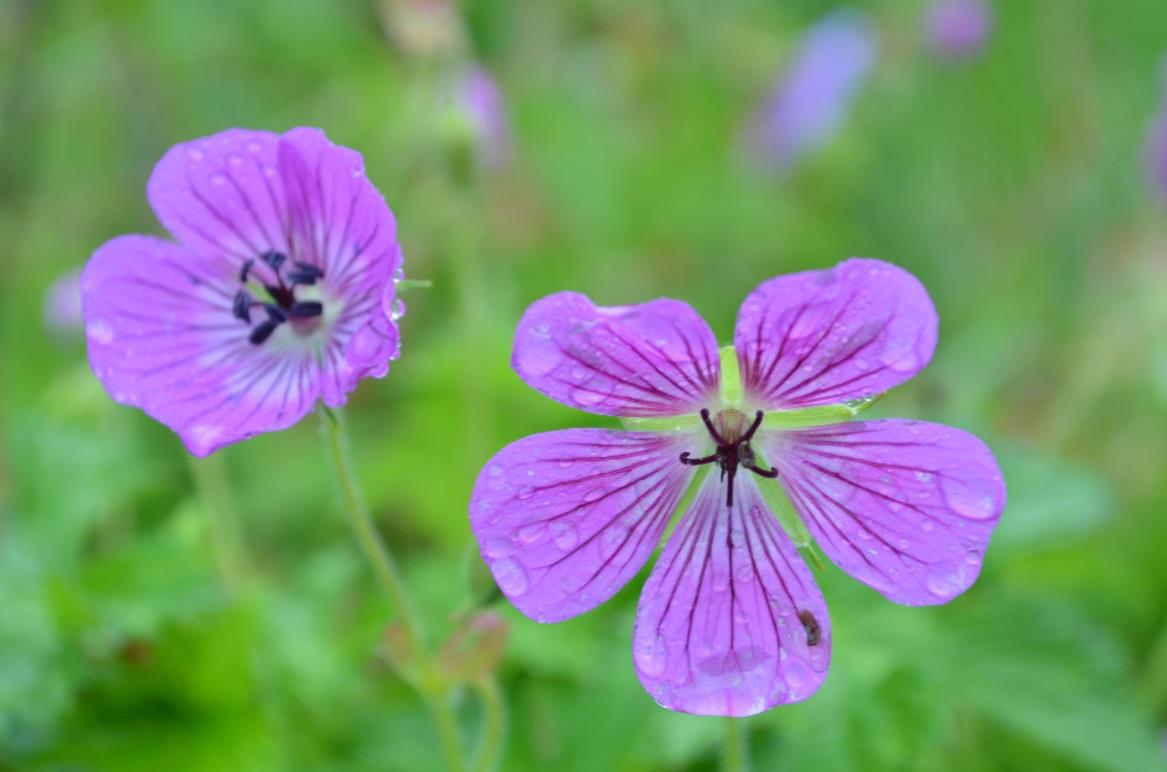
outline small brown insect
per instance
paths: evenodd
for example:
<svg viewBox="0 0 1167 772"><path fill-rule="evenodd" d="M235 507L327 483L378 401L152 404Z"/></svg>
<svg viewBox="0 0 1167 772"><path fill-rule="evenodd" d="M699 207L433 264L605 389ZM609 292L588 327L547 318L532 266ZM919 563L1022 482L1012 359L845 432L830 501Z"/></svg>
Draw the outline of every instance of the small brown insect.
<svg viewBox="0 0 1167 772"><path fill-rule="evenodd" d="M821 628L815 616L809 610L800 610L798 617L804 628L807 638L807 645L812 648L821 642Z"/></svg>

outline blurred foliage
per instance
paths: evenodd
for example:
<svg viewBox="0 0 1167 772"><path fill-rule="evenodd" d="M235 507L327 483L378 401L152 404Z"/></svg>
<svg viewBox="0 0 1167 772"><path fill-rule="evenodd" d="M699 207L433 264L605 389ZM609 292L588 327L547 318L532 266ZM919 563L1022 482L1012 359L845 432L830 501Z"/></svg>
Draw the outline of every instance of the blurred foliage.
<svg viewBox="0 0 1167 772"><path fill-rule="evenodd" d="M935 60L921 38L922 2L866 2L883 38L879 65L841 134L784 180L774 179L742 159L739 133L806 25L837 4L819 0L784 2L467 0L464 33L421 24L415 47L389 41L405 0L189 3L160 0L7 0L0 4L0 588L0 769L99 770L435 769L437 740L420 700L393 675L380 648L389 618L340 514L314 421L221 452L235 502L239 577L233 587L216 568L214 527L178 441L143 415L110 403L85 367L82 339L40 330L42 294L53 280L119 232L159 232L142 192L151 167L170 144L236 125L277 129L313 124L365 154L370 175L398 214L409 274L435 284L408 297L403 356L386 380L362 384L348 409L359 470L380 526L399 552L434 641L445 640L483 593L465 513L473 476L494 450L526 433L606 421L561 407L525 388L508 367L510 334L525 305L549 291L572 288L610 305L668 295L691 301L727 340L739 301L762 279L863 254L897 262L920 276L939 306L943 334L934 366L871 411L948 422L978 432L999 452L1011 498L979 584L948 607L897 608L829 567L820 577L833 612L835 653L830 678L815 698L747 721L756 769L1141 770L1164 768L1167 675L1167 220L1140 167L1144 131L1158 104L1167 7L1159 0L1020 0L998 3L997 29L982 57L957 65ZM598 612L556 626L535 625L499 602L511 633L499 672L510 707L504 769L643 770L715 768L723 722L661 711L638 686L629 649L639 579ZM507 98L514 148L506 168L476 172L444 127L442 73L469 54L495 73ZM483 718L477 695L467 688L457 702L468 748Z"/></svg>

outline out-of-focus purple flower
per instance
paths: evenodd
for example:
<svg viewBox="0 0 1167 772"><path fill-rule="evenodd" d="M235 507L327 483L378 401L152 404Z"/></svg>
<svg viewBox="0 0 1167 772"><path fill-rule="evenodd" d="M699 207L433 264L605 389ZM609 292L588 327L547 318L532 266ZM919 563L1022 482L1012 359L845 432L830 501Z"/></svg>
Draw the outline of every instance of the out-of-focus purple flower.
<svg viewBox="0 0 1167 772"><path fill-rule="evenodd" d="M503 94L496 82L485 68L479 65L473 65L462 71L455 81L453 109L455 120L468 131L477 161L486 168L496 168L506 163L510 150L510 134Z"/></svg>
<svg viewBox="0 0 1167 772"><path fill-rule="evenodd" d="M177 432L191 452L200 456L256 434L290 427L321 401L336 408L363 377L383 377L399 352L396 288L403 264L393 214L367 177L359 153L332 143L319 129L297 128L284 134L236 129L172 147L155 167L146 189L152 209L178 242L142 235L121 235L95 250L82 275L83 312L91 367L115 401L137 407Z"/></svg>
<svg viewBox="0 0 1167 772"><path fill-rule="evenodd" d="M995 18L992 7L984 0L934 0L927 13L927 29L931 46L938 55L955 59L967 58L977 55L983 48L992 30Z"/></svg>
<svg viewBox="0 0 1167 772"><path fill-rule="evenodd" d="M83 326L80 276L81 278L81 269L71 269L54 280L46 290L43 301L43 318L46 329L52 333L65 336L79 333Z"/></svg>
<svg viewBox="0 0 1167 772"><path fill-rule="evenodd" d="M865 14L852 8L830 13L814 25L804 36L794 57L755 118L749 130L747 140L760 156L782 171L788 170L798 158L824 144L834 136L848 113L856 94L866 81L877 55L877 36L872 22Z"/></svg>
<svg viewBox="0 0 1167 772"><path fill-rule="evenodd" d="M1153 119L1147 136L1145 156L1148 176L1152 185L1164 199L1167 200L1167 92L1157 116ZM1167 82L1167 61L1165 59L1163 69L1165 82Z"/></svg>
<svg viewBox="0 0 1167 772"><path fill-rule="evenodd" d="M525 614L543 623L564 620L603 604L639 571L658 544L687 488L696 485L695 495L664 549L640 597L633 647L635 666L645 688L665 708L700 714L747 715L810 697L827 677L832 632L825 601L793 543L774 516L769 502L785 494L825 553L841 568L895 602L918 606L947 602L973 584L1006 498L1002 476L990 449L970 434L947 426L897 419L849 422L856 411L846 401L878 394L911 378L930 362L937 339L937 314L924 288L911 274L885 262L854 258L831 269L777 277L764 283L747 298L738 314L733 347L719 350L711 329L689 305L668 298L626 307L598 308L585 296L568 292L551 295L530 306L517 328L512 366L529 385L560 402L592 413L624 417L632 430L571 429L529 436L504 448L485 465L469 502L472 528L500 589Z"/></svg>

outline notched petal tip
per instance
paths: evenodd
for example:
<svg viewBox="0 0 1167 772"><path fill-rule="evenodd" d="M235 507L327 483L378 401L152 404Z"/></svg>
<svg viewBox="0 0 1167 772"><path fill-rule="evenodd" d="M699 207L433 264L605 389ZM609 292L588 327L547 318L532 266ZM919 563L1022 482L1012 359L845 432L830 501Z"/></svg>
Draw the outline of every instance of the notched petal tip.
<svg viewBox="0 0 1167 772"><path fill-rule="evenodd" d="M533 388L564 404L596 414L641 417L658 417L693 413L705 401L715 396L719 379L718 348L710 328L690 306L677 300L659 299L635 306L599 307L584 295L562 291L535 302L525 312L516 331L512 360L513 369Z"/></svg>
<svg viewBox="0 0 1167 772"><path fill-rule="evenodd" d="M753 403L768 409L786 410L833 404L882 392L913 377L931 361L937 339L938 317L926 290L914 276L898 266L874 259L852 258L830 269L780 276L764 282L742 303L735 330L735 344L747 395Z"/></svg>

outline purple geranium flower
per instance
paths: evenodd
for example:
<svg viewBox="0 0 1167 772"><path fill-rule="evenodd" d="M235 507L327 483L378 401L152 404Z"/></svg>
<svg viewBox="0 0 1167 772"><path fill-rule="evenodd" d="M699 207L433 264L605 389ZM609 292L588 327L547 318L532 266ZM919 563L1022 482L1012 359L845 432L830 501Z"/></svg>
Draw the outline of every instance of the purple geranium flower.
<svg viewBox="0 0 1167 772"><path fill-rule="evenodd" d="M1167 201L1167 89L1165 89L1165 97L1157 115L1153 118L1147 135L1146 144L1145 160L1148 177L1153 188ZM1163 80L1167 84L1167 58L1162 65L1164 75Z"/></svg>
<svg viewBox="0 0 1167 772"><path fill-rule="evenodd" d="M928 11L927 18L928 33L933 50L939 55L954 59L968 58L976 55L982 50L994 24L993 8L984 0L934 0Z"/></svg>
<svg viewBox="0 0 1167 772"><path fill-rule="evenodd" d="M503 94L496 81L483 66L475 64L460 72L454 83L454 94L452 109L457 119L465 123L465 127L469 132L477 160L484 168L492 169L504 165L510 153L510 134Z"/></svg>
<svg viewBox="0 0 1167 772"><path fill-rule="evenodd" d="M689 305L665 298L636 306L605 308L576 293L558 293L529 307L517 329L512 365L526 383L562 403L594 413L623 417L631 430L571 429L526 437L501 450L480 473L470 504L471 524L500 589L526 615L544 623L564 620L604 603L637 573L659 543L687 488L697 489L643 589L632 647L639 678L655 699L667 708L698 714L748 715L810 696L824 681L830 657L831 629L824 598L773 510L791 504L825 553L844 570L899 604L926 605L947 602L973 584L1006 498L1002 477L992 454L980 440L953 427L908 420L848 421L858 409L849 400L869 398L909 379L929 363L937 339L937 316L925 289L911 274L881 261L853 258L832 269L781 276L765 282L747 298L738 315L733 346L719 351L712 331Z"/></svg>
<svg viewBox="0 0 1167 772"><path fill-rule="evenodd" d="M104 244L91 256L82 276L83 311L91 366L115 401L138 407L177 432L191 452L201 456L249 436L292 426L320 400L331 407L342 405L361 377L383 377L399 351L395 281L400 278L402 259L392 212L366 177L359 153L331 143L319 129L297 128L284 134L236 129L172 147L155 167L146 190L153 210L179 243L143 235L123 235Z"/></svg>
<svg viewBox="0 0 1167 772"><path fill-rule="evenodd" d="M83 327L80 281L81 271L77 267L67 271L54 280L45 291L42 310L45 327L50 333L63 336L70 335L77 335Z"/></svg>
<svg viewBox="0 0 1167 772"><path fill-rule="evenodd" d="M810 28L801 41L795 57L760 109L749 130L747 141L757 154L781 171L787 171L800 156L819 147L833 137L844 120L856 95L866 80L876 57L877 39L873 24L865 14L852 8L831 12Z"/></svg>

